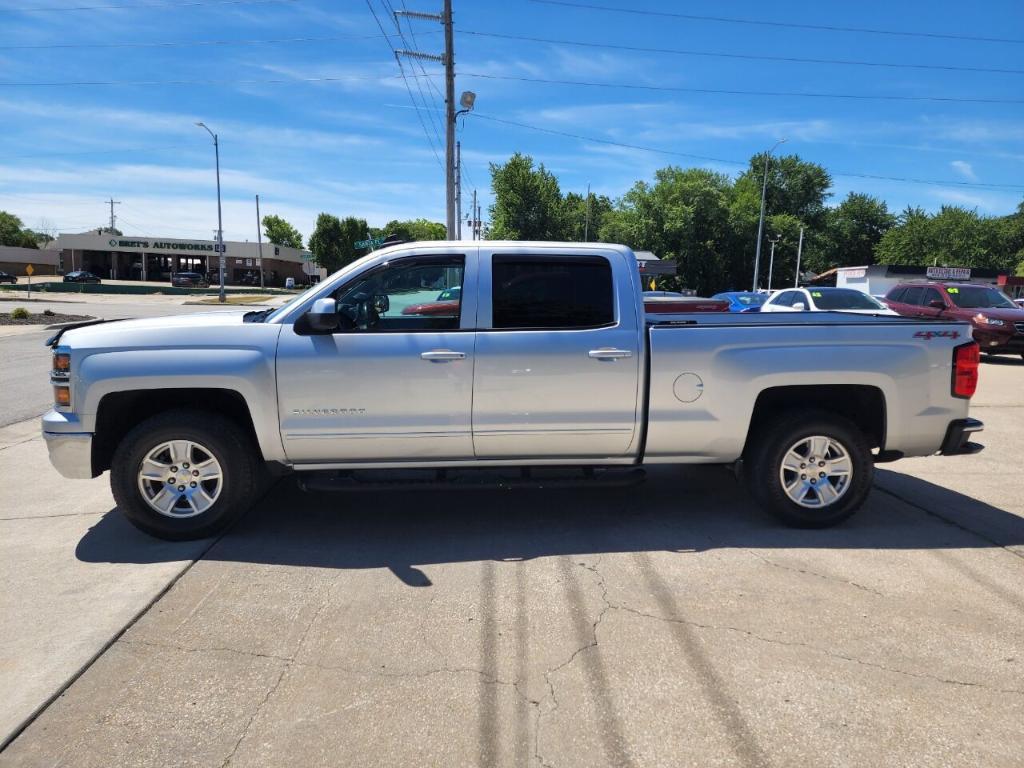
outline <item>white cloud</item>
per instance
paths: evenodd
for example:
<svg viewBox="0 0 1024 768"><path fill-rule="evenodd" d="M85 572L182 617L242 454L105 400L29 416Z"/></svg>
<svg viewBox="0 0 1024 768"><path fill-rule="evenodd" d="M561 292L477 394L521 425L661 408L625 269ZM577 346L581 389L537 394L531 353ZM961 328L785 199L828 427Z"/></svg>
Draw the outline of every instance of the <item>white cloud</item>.
<svg viewBox="0 0 1024 768"><path fill-rule="evenodd" d="M978 182L978 177L970 163L962 160L955 160L950 163L952 169L969 181L974 182Z"/></svg>

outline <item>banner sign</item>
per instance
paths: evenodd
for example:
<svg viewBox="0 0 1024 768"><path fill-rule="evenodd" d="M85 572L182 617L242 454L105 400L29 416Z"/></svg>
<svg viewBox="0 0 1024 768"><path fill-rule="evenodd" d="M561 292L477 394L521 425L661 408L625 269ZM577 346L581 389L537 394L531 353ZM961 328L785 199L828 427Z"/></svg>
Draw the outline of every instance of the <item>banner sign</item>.
<svg viewBox="0 0 1024 768"><path fill-rule="evenodd" d="M927 278L939 280L968 280L971 276L971 272L970 268L934 267L927 267L926 274Z"/></svg>

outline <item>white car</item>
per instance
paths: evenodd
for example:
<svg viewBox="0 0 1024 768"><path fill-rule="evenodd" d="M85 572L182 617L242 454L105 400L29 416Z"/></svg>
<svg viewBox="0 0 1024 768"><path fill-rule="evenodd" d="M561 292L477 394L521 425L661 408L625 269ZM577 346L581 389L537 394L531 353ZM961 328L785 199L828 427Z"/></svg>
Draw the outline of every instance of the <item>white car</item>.
<svg viewBox="0 0 1024 768"><path fill-rule="evenodd" d="M819 288L800 288L780 290L773 294L761 307L761 312L828 311L840 311L849 313L896 316L897 314L877 299L859 290L847 288L823 287Z"/></svg>

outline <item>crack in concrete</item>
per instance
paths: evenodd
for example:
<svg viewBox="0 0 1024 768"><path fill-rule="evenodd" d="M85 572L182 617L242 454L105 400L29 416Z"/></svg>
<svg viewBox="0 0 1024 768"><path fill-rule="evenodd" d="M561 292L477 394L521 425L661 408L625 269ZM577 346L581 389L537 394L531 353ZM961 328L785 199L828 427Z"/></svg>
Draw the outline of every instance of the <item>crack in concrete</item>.
<svg viewBox="0 0 1024 768"><path fill-rule="evenodd" d="M291 658L277 655L244 650L236 648L219 646L201 647L190 647L181 645L157 642L141 639L132 639L128 640L122 639L122 643L126 645L136 645L176 651L187 653L210 653L223 652L255 658L262 658L285 662L294 662Z"/></svg>
<svg viewBox="0 0 1024 768"><path fill-rule="evenodd" d="M230 752L222 763L221 768L227 768L256 719L263 708L280 685L289 669L296 663L295 659L298 655L306 639L314 624L326 605L326 599L319 605L307 624L296 644L294 652L290 658L285 658L281 671L273 685L269 689L250 717Z"/></svg>
<svg viewBox="0 0 1024 768"><path fill-rule="evenodd" d="M749 630L736 627L705 624L697 622L671 618L648 613L624 605L613 605L612 609L663 622L681 624L698 629L716 631L726 631L741 634L762 642L791 647L800 647L820 653L831 658L877 669L891 673L946 684L968 687L975 687L996 693L1024 695L1024 690L996 688L983 683L959 680L904 670L834 652L827 649L807 643L766 637Z"/></svg>
<svg viewBox="0 0 1024 768"><path fill-rule="evenodd" d="M872 588L858 583L851 580L843 579L839 577L810 570L787 565L775 561L761 554L754 550L742 547L738 547L738 549L760 560L768 565L773 567L819 578L826 580L848 585L881 597L885 597L884 593Z"/></svg>
<svg viewBox="0 0 1024 768"><path fill-rule="evenodd" d="M61 513L45 515L36 515L9 517L0 518L0 522L11 521L20 521L27 520L60 518L74 516L102 516L107 513L105 512L89 512L67 513Z"/></svg>
<svg viewBox="0 0 1024 768"><path fill-rule="evenodd" d="M574 562L573 564L595 574L602 591L601 598L605 606L592 624L592 641L574 650L568 659L547 670L543 674L545 682L548 688L548 694L546 698L551 700L552 706L546 713L541 709L544 699L535 703L537 711L534 728L534 756L543 768L553 768L552 764L546 761L540 751L541 719L546 714L550 715L558 710L559 704L551 676L570 665L584 652L597 646L598 642L597 631L605 616L614 606L608 599L608 591L603 576L598 569L602 556L598 555L593 564L589 565L583 562Z"/></svg>

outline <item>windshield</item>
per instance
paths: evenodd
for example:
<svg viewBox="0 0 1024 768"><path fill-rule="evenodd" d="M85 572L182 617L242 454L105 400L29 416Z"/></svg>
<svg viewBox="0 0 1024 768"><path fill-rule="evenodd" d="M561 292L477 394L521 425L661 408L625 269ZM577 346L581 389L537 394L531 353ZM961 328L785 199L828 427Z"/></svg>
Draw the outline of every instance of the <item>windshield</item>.
<svg viewBox="0 0 1024 768"><path fill-rule="evenodd" d="M746 306L760 306L764 304L766 298L763 294L745 293L743 294L735 294L734 297L737 302Z"/></svg>
<svg viewBox="0 0 1024 768"><path fill-rule="evenodd" d="M882 310L886 307L872 297L860 291L851 289L836 289L825 291L811 291L811 295L816 307L822 310Z"/></svg>
<svg viewBox="0 0 1024 768"><path fill-rule="evenodd" d="M979 286L954 286L946 289L949 296L958 307L965 308L1007 308L1012 309L1016 308L1013 302L1002 292L995 288Z"/></svg>

